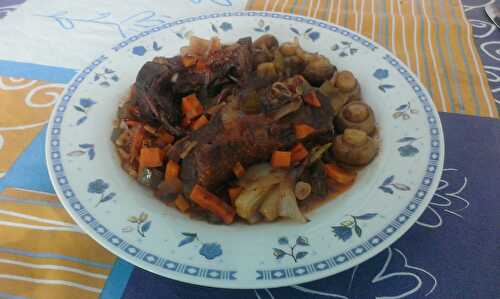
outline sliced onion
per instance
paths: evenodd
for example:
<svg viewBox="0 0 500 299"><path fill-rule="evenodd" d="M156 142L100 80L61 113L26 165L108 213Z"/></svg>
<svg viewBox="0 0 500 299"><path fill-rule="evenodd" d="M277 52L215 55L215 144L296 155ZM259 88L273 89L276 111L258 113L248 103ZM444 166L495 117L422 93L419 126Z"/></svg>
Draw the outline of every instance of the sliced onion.
<svg viewBox="0 0 500 299"><path fill-rule="evenodd" d="M275 112L273 114L271 117L272 120L275 121L280 119L287 115L296 111L299 110L302 105L302 101L300 97L295 97L291 102L284 105Z"/></svg>
<svg viewBox="0 0 500 299"><path fill-rule="evenodd" d="M246 189L237 197L235 201L236 213L242 218L249 220L255 217L255 214L257 214L259 208L265 198L265 196L273 185L262 186L257 184L257 181L254 185Z"/></svg>
<svg viewBox="0 0 500 299"><path fill-rule="evenodd" d="M267 221L272 221L279 217L280 200L281 200L280 194L280 190L278 185L274 186L273 186L266 196L266 197L261 206L260 207L259 212L264 216Z"/></svg>
<svg viewBox="0 0 500 299"><path fill-rule="evenodd" d="M170 80L173 84L174 83L177 81L179 75L178 73L174 73L171 78Z"/></svg>
<svg viewBox="0 0 500 299"><path fill-rule="evenodd" d="M279 214L281 217L288 218L304 223L308 221L302 214L298 207L296 198L294 192L293 185L291 180L284 180L279 185L281 201L280 200Z"/></svg>
<svg viewBox="0 0 500 299"><path fill-rule="evenodd" d="M180 48L180 55L182 56L189 55L193 55L193 53L190 47L189 46L185 46L185 47Z"/></svg>
<svg viewBox="0 0 500 299"><path fill-rule="evenodd" d="M267 162L262 164L258 164L250 167L245 170L245 175L238 180L238 185L244 188L251 188L252 186L256 186L263 187L280 183L285 177L286 173L284 170L272 168Z"/></svg>
<svg viewBox="0 0 500 299"><path fill-rule="evenodd" d="M192 140L188 141L186 141L183 145L183 150L180 154L179 157L184 160L191 151L197 144L199 142Z"/></svg>
<svg viewBox="0 0 500 299"><path fill-rule="evenodd" d="M210 49L211 42L212 41L201 38L195 36L191 36L189 42L190 43L189 47L192 52L196 55L201 56L205 56L208 52Z"/></svg>

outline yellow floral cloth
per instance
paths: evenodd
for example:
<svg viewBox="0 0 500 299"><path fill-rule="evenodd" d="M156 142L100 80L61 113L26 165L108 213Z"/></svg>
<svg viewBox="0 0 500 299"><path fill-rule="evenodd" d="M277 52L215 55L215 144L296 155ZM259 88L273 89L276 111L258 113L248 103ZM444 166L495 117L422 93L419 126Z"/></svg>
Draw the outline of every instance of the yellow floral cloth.
<svg viewBox="0 0 500 299"><path fill-rule="evenodd" d="M14 188L8 186L0 190L0 298L5 294L33 298L68 298L69 294L78 298L96 298L101 291L116 258L83 232L74 222L64 209L54 194ZM64 88L64 84L19 78L0 77L0 175L3 179L13 164L44 128L50 115L55 101ZM26 176L33 175L27 171ZM34 182L39 178L33 177Z"/></svg>

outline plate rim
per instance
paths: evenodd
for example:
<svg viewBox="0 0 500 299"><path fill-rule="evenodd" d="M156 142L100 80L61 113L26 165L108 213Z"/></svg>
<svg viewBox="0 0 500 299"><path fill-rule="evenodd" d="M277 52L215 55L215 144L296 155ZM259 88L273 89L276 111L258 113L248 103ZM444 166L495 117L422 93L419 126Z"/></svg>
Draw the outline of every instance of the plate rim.
<svg viewBox="0 0 500 299"><path fill-rule="evenodd" d="M339 25L318 19L294 14L265 11L233 11L198 15L174 20L132 36L101 52L100 56L85 67L81 69L67 85L55 104L48 123L45 144L46 161L50 179L58 197L65 209L84 232L105 248L117 256L138 267L161 276L183 282L202 286L235 289L270 288L280 287L313 281L339 273L362 263L381 252L403 236L415 223L428 206L438 186L444 166L445 151L444 134L438 111L430 94L427 89L409 67L390 51L376 42L361 34ZM375 245L369 250L346 260L346 262L330 267L326 270L316 271L304 276L285 276L286 279L257 279L250 281L244 281L244 285L234 285L241 281L230 278L236 271L215 270L228 277L224 279L213 279L207 275L203 276L188 275L189 273L178 271L160 271L161 267L147 262L142 258L128 255L126 251L121 249L99 234L72 209L68 195L59 182L52 149L53 136L58 136L58 134L52 134L55 125L59 107L67 96L69 101L80 84L77 79L82 79L110 55L127 46L129 42L134 42L150 34L180 25L207 19L221 19L227 17L259 17L275 19L286 22L293 22L304 23L334 32L333 28L357 37L368 42L385 52L384 59L388 60L393 67L397 66L404 71L425 97L425 101L430 108L425 114L431 113L434 120L438 144L438 157L435 162L436 167L426 191L418 206L408 218L414 220L404 222L392 233ZM298 266L290 265L278 267L270 267L264 272L283 271L298 268L304 268L324 261L317 261ZM424 184L420 182L418 187L408 204L417 197L417 193ZM173 261L178 264L210 271L211 269L184 264ZM341 254L353 251L358 245L351 248L347 247ZM432 124L427 116L427 124L432 130ZM430 157L426 161L428 167L432 161ZM257 274L265 275L262 271L256 270ZM431 132L429 141L434 140ZM403 212L399 211L395 219ZM371 238L366 238L365 244ZM423 100L419 99L424 107Z"/></svg>

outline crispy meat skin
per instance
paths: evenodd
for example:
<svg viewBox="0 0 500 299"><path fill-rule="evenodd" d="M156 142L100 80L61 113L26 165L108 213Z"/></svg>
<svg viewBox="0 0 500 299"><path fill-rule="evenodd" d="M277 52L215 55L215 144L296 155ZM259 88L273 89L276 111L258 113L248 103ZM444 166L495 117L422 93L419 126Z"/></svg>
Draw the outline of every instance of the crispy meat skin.
<svg viewBox="0 0 500 299"><path fill-rule="evenodd" d="M202 94L213 82L227 82L234 79L243 86L252 70L251 40L241 39L237 43L214 52L207 57L207 69L202 71L197 70L196 67L185 67L180 56L169 58L160 57L151 62L147 62L138 73L136 80L136 101L143 120L155 125L162 125L169 131L178 137L188 133L179 126L182 119L180 100L183 96L194 93Z"/></svg>
<svg viewBox="0 0 500 299"><path fill-rule="evenodd" d="M295 138L294 125L304 123L313 127L317 130L301 142L313 144L328 142L333 139L333 113L326 98L320 98L324 109L319 109L304 105L297 111L278 121L274 121L265 114L245 114L238 110L236 104L228 104L205 126L174 146L173 150L169 154L169 158L178 159L184 143L188 141L197 141L197 144L182 161L181 178L184 184L185 192L189 192L194 184L199 184L214 191L217 187L233 177L232 169L238 161L245 167L261 162L268 161L272 153L277 150L288 150L299 141ZM230 119L224 123L223 119Z"/></svg>

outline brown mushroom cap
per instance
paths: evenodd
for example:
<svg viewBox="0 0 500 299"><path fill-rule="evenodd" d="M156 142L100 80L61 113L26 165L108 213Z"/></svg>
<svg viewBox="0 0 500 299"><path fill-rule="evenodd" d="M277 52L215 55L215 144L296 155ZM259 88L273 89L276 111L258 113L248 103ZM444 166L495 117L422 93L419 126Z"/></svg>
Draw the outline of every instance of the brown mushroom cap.
<svg viewBox="0 0 500 299"><path fill-rule="evenodd" d="M378 152L378 146L377 142L363 131L352 129L346 129L343 135L340 135L335 138L332 149L334 158L339 162L354 166L363 166L371 162Z"/></svg>
<svg viewBox="0 0 500 299"><path fill-rule="evenodd" d="M361 100L361 90L360 85L354 75L349 71L345 71L336 72L331 81L333 81L334 85L337 89L348 97L348 102Z"/></svg>
<svg viewBox="0 0 500 299"><path fill-rule="evenodd" d="M257 67L256 73L259 78L264 79L270 81L275 80L278 78L278 74L275 67L274 63L270 62L266 62L259 64Z"/></svg>
<svg viewBox="0 0 500 299"><path fill-rule="evenodd" d="M271 51L275 49L279 46L278 40L272 35L270 34L266 34L261 36L256 40L254 41L253 46L257 48L265 48L270 51Z"/></svg>
<svg viewBox="0 0 500 299"><path fill-rule="evenodd" d="M356 87L357 85L357 81L353 74L349 71L339 71L336 76L335 85L341 92L346 93L353 91Z"/></svg>
<svg viewBox="0 0 500 299"><path fill-rule="evenodd" d="M375 130L375 120L374 116L373 111L370 106L363 102L357 101L353 101L355 102L350 102L344 105L336 117L335 121L336 129L340 132L344 132L345 129L356 129L364 131L366 134L371 135Z"/></svg>
<svg viewBox="0 0 500 299"><path fill-rule="evenodd" d="M336 89L332 90L327 92L329 93L325 93L320 90L320 91L317 95L320 97L325 97L329 100L330 104L331 107L335 115L337 115L343 106L347 103L348 99L346 95L340 92Z"/></svg>
<svg viewBox="0 0 500 299"><path fill-rule="evenodd" d="M284 67L285 75L286 77L290 77L296 74L297 74L301 73L304 69L305 63L305 61L299 57L295 55L291 56L289 56L284 58Z"/></svg>
<svg viewBox="0 0 500 299"><path fill-rule="evenodd" d="M303 73L304 77L314 86L319 86L325 81L330 79L336 71L336 67L331 64L329 60L325 57L318 55L316 58L308 62Z"/></svg>
<svg viewBox="0 0 500 299"><path fill-rule="evenodd" d="M282 55L286 57L296 55L296 54L298 47L297 43L291 42L286 42L282 44L279 49Z"/></svg>
<svg viewBox="0 0 500 299"><path fill-rule="evenodd" d="M274 58L273 54L268 50L266 49L259 48L255 48L254 47L253 52L254 65L259 65L259 64L272 61Z"/></svg>

